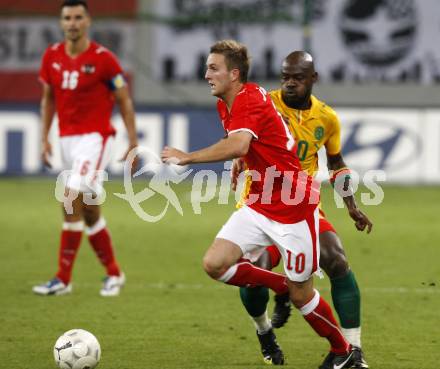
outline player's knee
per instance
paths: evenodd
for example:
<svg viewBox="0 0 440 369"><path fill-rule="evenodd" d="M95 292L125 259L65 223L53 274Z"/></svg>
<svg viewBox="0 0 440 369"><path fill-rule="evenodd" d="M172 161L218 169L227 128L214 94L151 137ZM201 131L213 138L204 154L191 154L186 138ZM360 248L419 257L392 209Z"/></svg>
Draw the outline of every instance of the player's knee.
<svg viewBox="0 0 440 369"><path fill-rule="evenodd" d="M342 253L335 253L323 266L323 268L327 275L331 278L336 278L340 277L344 275L348 272L349 268L348 262L346 256Z"/></svg>
<svg viewBox="0 0 440 369"><path fill-rule="evenodd" d="M99 220L101 215L100 216L99 208L95 207L92 207L84 206L83 210L83 214L84 220L87 226L91 227L96 224Z"/></svg>
<svg viewBox="0 0 440 369"><path fill-rule="evenodd" d="M321 251L320 266L330 278L336 278L344 275L348 272L349 268L348 262L342 245L340 240L337 235L333 232L325 232L320 235L321 247Z"/></svg>
<svg viewBox="0 0 440 369"><path fill-rule="evenodd" d="M292 304L294 305L296 309L299 309L306 304L304 302L303 300L298 298L295 296L290 296Z"/></svg>
<svg viewBox="0 0 440 369"><path fill-rule="evenodd" d="M96 223L97 219L95 219L86 211L84 211L83 214L84 221L87 226L90 227L91 227Z"/></svg>
<svg viewBox="0 0 440 369"><path fill-rule="evenodd" d="M222 263L208 255L204 255L206 256L203 259L203 268L205 271L211 278L215 279L219 279L223 274L225 270L223 263Z"/></svg>
<svg viewBox="0 0 440 369"><path fill-rule="evenodd" d="M305 294L301 293L302 292L296 291L294 292L290 291L290 299L295 308L299 309L303 307L307 302L307 300Z"/></svg>

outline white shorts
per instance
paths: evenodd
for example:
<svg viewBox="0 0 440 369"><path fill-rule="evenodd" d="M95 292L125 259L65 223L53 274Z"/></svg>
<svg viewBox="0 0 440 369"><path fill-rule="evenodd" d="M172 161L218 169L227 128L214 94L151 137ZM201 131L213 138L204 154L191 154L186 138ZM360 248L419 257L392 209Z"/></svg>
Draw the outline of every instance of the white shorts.
<svg viewBox="0 0 440 369"><path fill-rule="evenodd" d="M103 171L110 161L111 157L111 152L114 140L113 136L104 137L98 133L90 133L81 135L65 136L61 137L60 141L62 158L64 167L68 172L64 179L65 186L73 190L85 193L101 194L105 174Z"/></svg>
<svg viewBox="0 0 440 369"><path fill-rule="evenodd" d="M320 273L319 266L320 249L319 246L319 211L317 208L309 219L293 224L283 224L270 219L246 206L242 206L239 210L235 211L217 235L216 237L228 240L238 245L241 249L245 258L255 261L258 256L263 252L265 247L275 244L282 255L285 273L290 280L300 282L306 281L315 272Z"/></svg>

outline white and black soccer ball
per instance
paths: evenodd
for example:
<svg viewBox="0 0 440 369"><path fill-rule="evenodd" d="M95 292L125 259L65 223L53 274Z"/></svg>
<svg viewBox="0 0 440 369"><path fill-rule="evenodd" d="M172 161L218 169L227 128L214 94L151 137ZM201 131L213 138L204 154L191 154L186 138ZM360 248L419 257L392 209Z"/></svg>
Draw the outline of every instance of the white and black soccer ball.
<svg viewBox="0 0 440 369"><path fill-rule="evenodd" d="M100 361L101 353L100 345L96 337L91 333L82 329L72 329L60 336L56 342L53 349L54 357L55 361L59 368L64 369L92 369L96 367Z"/></svg>

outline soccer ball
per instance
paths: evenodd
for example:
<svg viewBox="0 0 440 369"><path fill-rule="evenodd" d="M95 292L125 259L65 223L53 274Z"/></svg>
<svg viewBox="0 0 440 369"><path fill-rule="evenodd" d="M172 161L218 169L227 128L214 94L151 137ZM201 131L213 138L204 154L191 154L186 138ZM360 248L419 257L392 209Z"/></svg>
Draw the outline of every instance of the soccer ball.
<svg viewBox="0 0 440 369"><path fill-rule="evenodd" d="M73 329L66 332L58 338L54 346L53 352L55 361L59 368L64 369L93 369L98 365L101 355L101 350L99 342L93 334L83 329Z"/></svg>

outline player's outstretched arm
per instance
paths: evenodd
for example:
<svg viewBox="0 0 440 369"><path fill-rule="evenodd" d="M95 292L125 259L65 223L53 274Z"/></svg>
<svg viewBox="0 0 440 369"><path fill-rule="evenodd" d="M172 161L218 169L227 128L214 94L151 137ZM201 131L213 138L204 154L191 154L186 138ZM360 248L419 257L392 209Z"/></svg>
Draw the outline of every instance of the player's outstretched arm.
<svg viewBox="0 0 440 369"><path fill-rule="evenodd" d="M165 147L162 152L161 157L163 162L171 163L181 165L185 165L193 163L202 163L222 161L241 157L246 155L253 137L252 134L246 131L239 131L232 134L216 143L215 144L200 150L188 153L169 147Z"/></svg>
<svg viewBox="0 0 440 369"><path fill-rule="evenodd" d="M339 189L338 181L343 181L343 186L340 194L343 198L345 204L348 210L350 217L354 220L356 228L361 231L367 230L367 234L371 232L373 224L369 219L358 207L352 190L351 179L348 168L343 159L342 154L339 153L334 155L327 154L327 163L332 183L336 185L335 190Z"/></svg>
<svg viewBox="0 0 440 369"><path fill-rule="evenodd" d="M126 160L127 157L131 150L135 149L138 145L137 135L135 123L135 116L133 104L129 94L127 86L124 85L114 91L115 98L120 110L121 115L125 126L127 131L129 142L129 146L121 160L122 161ZM134 157L132 171L135 171L138 163L138 158Z"/></svg>
<svg viewBox="0 0 440 369"><path fill-rule="evenodd" d="M40 112L42 123L42 150L41 154L44 165L50 168L52 167L50 162L49 157L52 153L52 149L51 145L49 141L49 133L52 123L55 112L55 103L54 98L53 91L50 85L43 83L43 91L41 100L40 105Z"/></svg>

